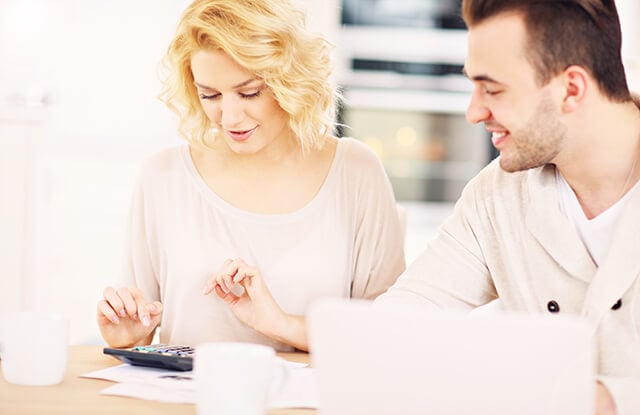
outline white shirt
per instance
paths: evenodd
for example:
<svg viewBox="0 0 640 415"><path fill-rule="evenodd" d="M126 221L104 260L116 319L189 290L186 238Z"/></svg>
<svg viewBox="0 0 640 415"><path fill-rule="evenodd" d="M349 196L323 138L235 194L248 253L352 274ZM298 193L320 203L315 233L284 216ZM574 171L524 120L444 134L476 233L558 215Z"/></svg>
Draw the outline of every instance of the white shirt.
<svg viewBox="0 0 640 415"><path fill-rule="evenodd" d="M597 266L602 263L608 252L612 239L616 224L623 208L629 198L630 194L637 190L639 181L624 196L613 205L597 216L591 219L587 218L573 190L556 168L557 185L560 196L560 207L562 212L567 216L579 235L594 262Z"/></svg>

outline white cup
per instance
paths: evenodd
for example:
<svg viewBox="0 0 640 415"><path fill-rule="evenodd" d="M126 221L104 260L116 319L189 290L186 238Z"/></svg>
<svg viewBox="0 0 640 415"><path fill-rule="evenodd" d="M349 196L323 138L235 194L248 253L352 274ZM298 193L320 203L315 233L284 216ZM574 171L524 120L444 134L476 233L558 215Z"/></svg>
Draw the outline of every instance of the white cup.
<svg viewBox="0 0 640 415"><path fill-rule="evenodd" d="M196 391L196 406L198 415L262 415L266 413L271 384L276 368L276 356L273 348L258 344L225 342L204 344L196 347L194 362L194 376Z"/></svg>
<svg viewBox="0 0 640 415"><path fill-rule="evenodd" d="M63 317L41 312L11 312L6 314L3 323L1 350L2 369L5 380L11 383L25 385L51 385L60 383L64 376L67 364L68 350L68 321Z"/></svg>

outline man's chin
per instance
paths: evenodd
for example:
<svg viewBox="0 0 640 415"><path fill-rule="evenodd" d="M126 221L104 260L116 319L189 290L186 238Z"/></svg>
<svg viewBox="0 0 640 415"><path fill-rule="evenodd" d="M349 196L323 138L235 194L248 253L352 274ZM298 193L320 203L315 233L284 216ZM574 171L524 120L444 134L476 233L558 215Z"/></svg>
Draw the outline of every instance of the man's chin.
<svg viewBox="0 0 640 415"><path fill-rule="evenodd" d="M541 164L537 163L527 163L511 160L502 156L500 156L499 161L500 166L502 170L509 173L513 173L527 170L535 168L540 167Z"/></svg>

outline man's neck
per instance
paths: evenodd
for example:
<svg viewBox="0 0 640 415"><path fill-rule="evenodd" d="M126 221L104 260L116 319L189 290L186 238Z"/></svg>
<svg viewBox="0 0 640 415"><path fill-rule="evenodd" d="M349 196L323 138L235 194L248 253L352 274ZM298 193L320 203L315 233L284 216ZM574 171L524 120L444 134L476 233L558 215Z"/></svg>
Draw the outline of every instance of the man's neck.
<svg viewBox="0 0 640 415"><path fill-rule="evenodd" d="M637 161L640 156L640 110L632 104L618 104L608 103L600 108L597 116L592 117L590 122L581 127L570 144L571 148L557 160L556 165L562 175L574 191L587 218L593 218L606 210L622 198L640 178L640 165Z"/></svg>

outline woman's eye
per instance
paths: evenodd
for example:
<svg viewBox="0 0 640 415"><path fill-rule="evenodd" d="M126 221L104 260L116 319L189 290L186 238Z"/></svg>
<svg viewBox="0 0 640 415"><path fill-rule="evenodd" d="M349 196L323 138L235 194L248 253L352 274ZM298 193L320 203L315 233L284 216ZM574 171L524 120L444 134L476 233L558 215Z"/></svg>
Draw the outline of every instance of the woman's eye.
<svg viewBox="0 0 640 415"><path fill-rule="evenodd" d="M485 89L485 94L492 96L494 96L502 92L503 91L497 91Z"/></svg>
<svg viewBox="0 0 640 415"><path fill-rule="evenodd" d="M209 100L217 98L220 94L212 94L208 95L204 94L199 94L199 98L203 100Z"/></svg>
<svg viewBox="0 0 640 415"><path fill-rule="evenodd" d="M244 93L238 93L239 96L244 99L249 99L257 97L261 94L262 90L262 88L259 89L252 92ZM221 95L221 93L208 94L200 93L198 95L201 100L211 100L218 99Z"/></svg>
<svg viewBox="0 0 640 415"><path fill-rule="evenodd" d="M248 99L257 97L261 94L262 90L260 89L256 91L251 93L240 93L239 95L243 98L244 98Z"/></svg>

